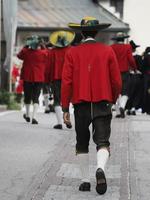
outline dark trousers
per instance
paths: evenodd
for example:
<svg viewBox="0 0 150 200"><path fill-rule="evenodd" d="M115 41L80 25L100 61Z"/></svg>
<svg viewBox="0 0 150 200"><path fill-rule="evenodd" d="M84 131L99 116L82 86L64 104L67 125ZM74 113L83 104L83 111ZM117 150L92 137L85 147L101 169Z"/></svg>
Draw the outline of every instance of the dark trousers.
<svg viewBox="0 0 150 200"><path fill-rule="evenodd" d="M143 88L142 75L140 74L130 74L130 86L129 95L129 99L127 103L126 108L130 110L130 109L134 107L135 108L137 109L141 107L142 93Z"/></svg>
<svg viewBox="0 0 150 200"><path fill-rule="evenodd" d="M108 147L110 146L109 137L110 139L111 125L111 121L112 117L111 110L111 106L110 104L106 102L93 103L85 102L87 103L82 103L74 105L75 124L76 136L76 142L77 140L76 147L76 153L88 153L89 151L90 132L89 127L92 122L93 128L93 140L96 145L97 150L98 150L103 147Z"/></svg>
<svg viewBox="0 0 150 200"><path fill-rule="evenodd" d="M49 94L50 92L50 84L48 83L43 83L42 90L43 90L43 94Z"/></svg>
<svg viewBox="0 0 150 200"><path fill-rule="evenodd" d="M55 80L53 84L54 99L54 106L59 106L60 105L61 93L61 80Z"/></svg>
<svg viewBox="0 0 150 200"><path fill-rule="evenodd" d="M24 91L24 103L27 104L31 104L31 100L33 103L39 103L39 98L42 86L42 83L38 82L33 82L35 83L31 82L27 82L25 80L23 85Z"/></svg>
<svg viewBox="0 0 150 200"><path fill-rule="evenodd" d="M129 72L123 72L121 73L122 83L122 88L121 95L124 95L129 96L129 91L130 87L129 89L130 85L130 77Z"/></svg>
<svg viewBox="0 0 150 200"><path fill-rule="evenodd" d="M150 114L150 74L144 74L144 91L143 106L143 111L149 114Z"/></svg>

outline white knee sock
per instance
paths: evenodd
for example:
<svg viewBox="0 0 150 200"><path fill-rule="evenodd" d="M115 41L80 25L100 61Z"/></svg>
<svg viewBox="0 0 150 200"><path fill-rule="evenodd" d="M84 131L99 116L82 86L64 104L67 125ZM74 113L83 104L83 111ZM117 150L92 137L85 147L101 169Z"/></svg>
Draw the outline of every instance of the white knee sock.
<svg viewBox="0 0 150 200"><path fill-rule="evenodd" d="M30 117L30 104L25 104L26 113L26 117Z"/></svg>
<svg viewBox="0 0 150 200"><path fill-rule="evenodd" d="M90 182L89 169L89 154L78 154L77 157L78 155L78 159L81 172L81 181L84 182Z"/></svg>
<svg viewBox="0 0 150 200"><path fill-rule="evenodd" d="M120 107L124 109L125 109L126 104L128 99L128 96L124 95L120 98Z"/></svg>
<svg viewBox="0 0 150 200"><path fill-rule="evenodd" d="M36 116L38 108L38 104L36 102L34 105L33 103L33 108L32 119L36 119Z"/></svg>
<svg viewBox="0 0 150 200"><path fill-rule="evenodd" d="M131 111L135 111L135 107L132 107Z"/></svg>
<svg viewBox="0 0 150 200"><path fill-rule="evenodd" d="M54 107L56 115L56 116L58 123L58 124L62 124L62 111L61 106L56 106Z"/></svg>
<svg viewBox="0 0 150 200"><path fill-rule="evenodd" d="M105 167L109 157L109 153L107 149L106 148L102 148L98 150L97 155L97 170L99 168L103 169L104 172L105 168Z"/></svg>
<svg viewBox="0 0 150 200"><path fill-rule="evenodd" d="M116 102L115 107L116 113L117 115L120 114L120 109L119 111L120 103L121 96L120 94Z"/></svg>
<svg viewBox="0 0 150 200"><path fill-rule="evenodd" d="M49 103L48 105L49 101L49 94L45 94L43 95L44 97L45 110L49 110L49 105L48 107Z"/></svg>
<svg viewBox="0 0 150 200"><path fill-rule="evenodd" d="M116 115L120 114L119 105L118 100L115 105Z"/></svg>

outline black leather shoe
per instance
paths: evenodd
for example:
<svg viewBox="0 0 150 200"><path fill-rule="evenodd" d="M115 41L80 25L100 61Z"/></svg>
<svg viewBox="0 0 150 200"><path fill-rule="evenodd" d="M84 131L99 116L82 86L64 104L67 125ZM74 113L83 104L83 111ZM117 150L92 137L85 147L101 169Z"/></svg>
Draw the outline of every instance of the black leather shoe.
<svg viewBox="0 0 150 200"><path fill-rule="evenodd" d="M27 117L26 114L23 114L23 118L27 121L25 122L30 122L30 117Z"/></svg>
<svg viewBox="0 0 150 200"><path fill-rule="evenodd" d="M43 113L48 114L50 113L50 110L44 110L46 111Z"/></svg>
<svg viewBox="0 0 150 200"><path fill-rule="evenodd" d="M96 186L96 190L98 194L103 195L107 190L107 184L104 171L100 168L98 168L96 172L96 179L97 185Z"/></svg>
<svg viewBox="0 0 150 200"><path fill-rule="evenodd" d="M56 129L62 129L62 125L60 124L55 125L53 128Z"/></svg>
<svg viewBox="0 0 150 200"><path fill-rule="evenodd" d="M69 129L73 128L72 127L72 124L70 123L65 125L67 126L66 127Z"/></svg>
<svg viewBox="0 0 150 200"><path fill-rule="evenodd" d="M37 120L33 118L32 120L32 124L38 124L38 121Z"/></svg>
<svg viewBox="0 0 150 200"><path fill-rule="evenodd" d="M82 183L81 183L79 187L79 191L90 191L91 185L89 182L84 182Z"/></svg>

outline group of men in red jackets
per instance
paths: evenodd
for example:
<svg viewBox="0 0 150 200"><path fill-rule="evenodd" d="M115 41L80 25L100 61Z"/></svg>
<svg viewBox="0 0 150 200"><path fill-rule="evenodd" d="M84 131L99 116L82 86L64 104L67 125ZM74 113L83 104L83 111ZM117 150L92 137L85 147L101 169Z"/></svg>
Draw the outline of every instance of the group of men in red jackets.
<svg viewBox="0 0 150 200"><path fill-rule="evenodd" d="M55 32L51 35L50 40L51 44L55 47L50 50L45 49L41 46L39 38L35 36L28 39L27 46L22 49L18 54L18 58L23 59L23 64L21 77L24 81L24 100L26 108L26 112L23 116L26 121L30 123L30 108L31 100L33 103L32 124L37 124L38 122L36 116L38 105L38 100L43 82L53 82L54 100L55 111L58 123L53 127L57 129L62 129L62 118L61 113L63 110L63 118L64 122L68 128L71 128L71 124L69 108L70 103L72 103L74 107L75 126L76 136L76 155L78 156L82 177L81 183L79 187L79 191L90 191L91 187L89 173L89 150L90 132L89 127L92 123L92 134L93 140L96 145L97 157L96 184L96 190L99 195L104 194L107 189L107 183L105 175L105 166L110 155L110 144L109 140L111 132L112 108L111 110L112 104L116 104L117 100L118 110L117 116L123 118L125 106L128 99L128 74L130 67L135 71L136 69L136 65L132 55L131 45L123 44L124 39L128 36L120 34L113 38L118 43L110 46L100 43L95 40L98 31L108 28L111 25L107 23L99 23L99 21L93 17L86 17L81 20L81 23L70 23L69 27L82 33L83 39L81 43L76 46L70 46L76 34L72 31L61 31Z"/></svg>

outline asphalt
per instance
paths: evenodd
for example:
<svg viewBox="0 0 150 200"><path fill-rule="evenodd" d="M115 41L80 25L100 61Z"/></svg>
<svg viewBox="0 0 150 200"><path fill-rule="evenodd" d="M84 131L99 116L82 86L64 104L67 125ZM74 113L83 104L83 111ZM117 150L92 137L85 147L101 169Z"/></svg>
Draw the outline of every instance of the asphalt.
<svg viewBox="0 0 150 200"><path fill-rule="evenodd" d="M4 112L0 113L0 193L0 200L98 200L149 200L150 194L150 150L149 146L150 142L150 115L139 114L136 116L128 116L124 119L117 119L114 117L112 121L111 148L111 155L106 170L108 189L105 195L100 196L96 193L95 188L96 183L95 179L96 161L96 154L95 145L91 139L90 146L90 164L91 192L82 192L78 191L81 176L75 152L75 133L74 128L70 130L64 126L62 130L54 130L53 126L56 122L55 113L45 114L41 108L38 116L39 124L37 125L26 123L22 117L23 112L21 111Z"/></svg>

